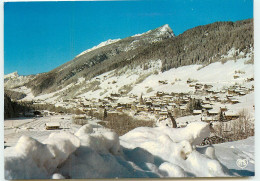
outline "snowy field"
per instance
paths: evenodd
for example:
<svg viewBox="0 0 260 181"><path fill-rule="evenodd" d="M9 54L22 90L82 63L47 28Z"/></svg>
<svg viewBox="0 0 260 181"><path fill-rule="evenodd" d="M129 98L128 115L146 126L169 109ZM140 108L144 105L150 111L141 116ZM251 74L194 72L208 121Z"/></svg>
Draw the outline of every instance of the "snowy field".
<svg viewBox="0 0 260 181"><path fill-rule="evenodd" d="M19 118L9 119L4 121L4 135L5 147L14 146L17 142L19 138L23 135L31 137L39 141L42 141L46 139L52 133L57 132L55 133L62 131L71 133L75 133L81 126L73 123L72 120L73 115L67 115L56 115L43 117L35 118ZM58 130L46 130L45 125L46 123L50 123L51 122L59 122L60 124L60 129ZM97 120L93 119L94 120L91 119L87 122L90 124L94 127L94 130L100 128L101 126L97 124Z"/></svg>
<svg viewBox="0 0 260 181"><path fill-rule="evenodd" d="M90 120L89 123L81 127L72 123L72 115L57 115L55 116L32 119L12 120L5 120L5 135L6 147L4 152L5 158L5 179L39 179L62 178L143 178L151 177L153 178L168 177L217 177L240 176L250 176L254 175L254 152L252 148L254 144L254 136L246 140L203 147L197 146L203 139L209 135L209 127L207 123L199 122L192 122L185 128L176 129L162 126L153 128L141 127L135 129L120 137L115 133L98 125L97 120ZM59 121L61 125L61 130L45 130L44 124L52 121ZM243 169L237 167L236 162L239 158L246 159L250 162L247 167Z"/></svg>

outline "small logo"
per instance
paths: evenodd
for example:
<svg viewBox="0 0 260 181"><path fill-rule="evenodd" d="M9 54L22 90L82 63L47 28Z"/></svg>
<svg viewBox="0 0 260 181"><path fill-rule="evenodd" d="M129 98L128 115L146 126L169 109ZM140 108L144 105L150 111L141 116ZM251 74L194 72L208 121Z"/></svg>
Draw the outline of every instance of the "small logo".
<svg viewBox="0 0 260 181"><path fill-rule="evenodd" d="M237 159L236 163L238 167L242 169L246 168L248 164L248 160L246 159Z"/></svg>

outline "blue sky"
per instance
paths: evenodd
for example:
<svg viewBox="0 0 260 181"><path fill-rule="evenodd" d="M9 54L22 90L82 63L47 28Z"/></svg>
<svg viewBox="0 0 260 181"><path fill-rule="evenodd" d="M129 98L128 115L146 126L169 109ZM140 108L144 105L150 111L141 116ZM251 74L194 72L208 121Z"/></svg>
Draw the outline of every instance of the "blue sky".
<svg viewBox="0 0 260 181"><path fill-rule="evenodd" d="M35 74L49 71L73 59L75 56L83 51L109 39L124 38L138 33L142 33L168 23L173 30L176 36L182 33L186 30L197 26L212 23L218 21L234 21L253 18L253 0L157 0L147 1L121 1L99 2L19 2L5 3L4 8L4 73L7 74L16 71L21 75Z"/></svg>

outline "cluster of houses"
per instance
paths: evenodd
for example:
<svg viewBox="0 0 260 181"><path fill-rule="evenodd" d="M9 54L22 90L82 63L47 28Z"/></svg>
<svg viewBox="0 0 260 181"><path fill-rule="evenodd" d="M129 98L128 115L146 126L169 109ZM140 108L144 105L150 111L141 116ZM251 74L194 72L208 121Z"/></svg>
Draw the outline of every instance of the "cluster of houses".
<svg viewBox="0 0 260 181"><path fill-rule="evenodd" d="M149 97L141 95L126 95L124 92L112 93L108 96L102 99L92 98L93 99L88 99L81 97L75 97L74 99L62 100L58 104L65 106L71 106L79 109L87 114L98 112L103 112L106 108L107 115L120 114L126 111L131 111L137 114L145 112L148 114L152 114L161 119L167 118L169 112L175 115L176 110L180 116L191 115L201 115L201 121L210 122L219 121L221 116L221 121L227 121L239 118L239 114L234 111L228 110L226 105L239 103L239 97L254 91L254 87L249 88L239 85L230 86L230 87L219 90L214 89L213 85L209 84L204 84L192 81L187 81L188 87L194 87L194 93L174 93L158 92L154 95ZM189 104L192 100L198 100L201 106L198 110L193 110L193 112L187 112ZM160 84L166 84L167 82L161 80ZM32 112L27 114L33 114Z"/></svg>
<svg viewBox="0 0 260 181"><path fill-rule="evenodd" d="M102 99L92 99L90 100L82 98L78 100L69 100L69 102L74 102L80 106L85 113L93 112L97 112L106 109L108 114L119 114L125 111L133 111L137 114L140 112L146 112L150 114L153 114L160 118L166 118L169 112L175 113L173 112L177 109L183 116L187 111L187 106L189 102L193 99L199 100L201 104L201 110L193 110L193 115L201 115L201 121L210 122L214 121L218 121L220 113L223 114L223 120L226 121L236 119L240 116L234 111L228 110L226 106L222 106L216 107L218 105L235 104L239 103L238 96L243 96L250 92L255 88L248 88L237 85L232 86L219 91L212 90L213 86L209 84L191 83L190 86L194 86L195 90L195 94L185 93L173 93L157 92L154 96L146 97L141 95L139 96L135 95L125 96L120 93L113 93L109 96ZM198 90L204 93L203 95L197 93ZM126 101L119 101L123 99Z"/></svg>

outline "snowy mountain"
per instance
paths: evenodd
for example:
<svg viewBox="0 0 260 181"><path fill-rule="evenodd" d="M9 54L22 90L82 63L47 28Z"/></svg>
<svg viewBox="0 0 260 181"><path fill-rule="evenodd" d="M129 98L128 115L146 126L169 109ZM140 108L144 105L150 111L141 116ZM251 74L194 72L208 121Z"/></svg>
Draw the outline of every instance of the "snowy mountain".
<svg viewBox="0 0 260 181"><path fill-rule="evenodd" d="M178 36L174 36L174 34L170 27L166 25L139 35L126 38L119 40L106 42L77 56L72 60L57 68L49 72L37 75L34 80L27 83L26 87L30 88L35 96L42 94L51 93L57 91L74 82L81 77L87 80L107 72L120 69L128 66L133 67L142 66L153 60L162 60L162 65L159 70L163 71L186 65L199 64L206 65L220 60L222 55L226 55L232 49L238 50L238 53L234 55L234 58L241 58L241 52L247 54L251 52L253 47L252 30L252 20L245 20L247 21L234 22L214 23L209 25L201 26L189 30Z"/></svg>
<svg viewBox="0 0 260 181"><path fill-rule="evenodd" d="M6 75L4 75L4 79L15 78L19 76L17 71Z"/></svg>
<svg viewBox="0 0 260 181"><path fill-rule="evenodd" d="M84 54L99 48L113 43L118 41L121 39L116 39L112 40L110 39L104 42L101 42L100 44L89 49L84 51L75 57L78 57Z"/></svg>
<svg viewBox="0 0 260 181"><path fill-rule="evenodd" d="M19 75L17 71L6 75L4 75L4 85L6 89L10 89L16 87L22 86L23 84L27 83L35 77L35 75L21 76Z"/></svg>

